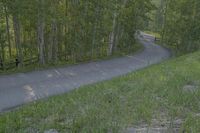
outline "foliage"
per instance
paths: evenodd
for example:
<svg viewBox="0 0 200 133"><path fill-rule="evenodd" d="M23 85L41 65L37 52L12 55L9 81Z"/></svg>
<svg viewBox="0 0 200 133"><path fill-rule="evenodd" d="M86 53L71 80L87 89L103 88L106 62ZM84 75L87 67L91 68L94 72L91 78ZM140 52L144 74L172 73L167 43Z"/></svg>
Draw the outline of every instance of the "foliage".
<svg viewBox="0 0 200 133"><path fill-rule="evenodd" d="M59 61L65 61L73 62L104 57L108 55L126 51L135 48L135 40L134 35L136 30L144 28L143 24L147 17L148 12L152 9L153 6L150 0L142 0L138 1L132 0L100 0L96 1L90 0L0 0L0 14L1 18L0 20L1 34L0 43L1 49L0 58L5 62L18 58L22 68L25 60L30 59L34 57L38 57L41 64L57 63ZM109 49L111 52L108 54Z"/></svg>
<svg viewBox="0 0 200 133"><path fill-rule="evenodd" d="M199 15L200 9L200 1L198 0L160 0L156 2L157 4L157 9L154 14L155 18L153 22L154 28L153 30L160 33L162 37L162 43L166 44L172 48L178 53L176 54L182 54L190 52L192 52L199 49L200 47L200 23L199 18L200 20L200 13Z"/></svg>

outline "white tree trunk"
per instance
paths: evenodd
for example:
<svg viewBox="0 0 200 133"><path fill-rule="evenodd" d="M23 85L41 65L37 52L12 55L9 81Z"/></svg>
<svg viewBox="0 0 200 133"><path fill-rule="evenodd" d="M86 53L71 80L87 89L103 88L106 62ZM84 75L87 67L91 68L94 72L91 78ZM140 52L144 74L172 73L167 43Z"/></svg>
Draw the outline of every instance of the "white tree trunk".
<svg viewBox="0 0 200 133"><path fill-rule="evenodd" d="M15 41L17 52L17 59L18 59L20 63L20 67L21 66L23 62L23 58L22 49L21 42L20 27L19 20L17 16L15 15L13 15L13 25L14 31Z"/></svg>
<svg viewBox="0 0 200 133"><path fill-rule="evenodd" d="M99 15L100 11L99 7L98 6L99 6L98 4L96 8L95 11L95 20L93 30L92 44L92 57L94 57L94 52L96 45L96 39L97 35L96 37L97 32L98 20Z"/></svg>
<svg viewBox="0 0 200 133"><path fill-rule="evenodd" d="M115 35L116 21L117 15L115 11L113 21L113 25L112 30L114 30L110 33L109 42L109 47L108 54L109 56L113 54L113 51L115 39Z"/></svg>
<svg viewBox="0 0 200 133"><path fill-rule="evenodd" d="M40 0L41 7L39 8L38 13L38 39L39 53L39 63L41 64L45 64L44 49L44 29L45 25L44 20L43 5L44 1L42 0Z"/></svg>
<svg viewBox="0 0 200 133"><path fill-rule="evenodd" d="M53 34L52 39L52 45L53 43L52 47L53 49L52 50L54 63L55 62L59 61L58 60L58 35L57 37L58 32L58 28L56 20L54 19L52 22L52 36Z"/></svg>
<svg viewBox="0 0 200 133"><path fill-rule="evenodd" d="M12 55L11 50L11 46L10 33L9 19L9 18L8 14L9 16L6 5L4 5L5 17L6 21L6 25L7 37L9 49L9 53L10 59Z"/></svg>
<svg viewBox="0 0 200 133"><path fill-rule="evenodd" d="M109 45L108 54L109 56L112 55L114 50L115 44L118 39L119 38L115 38L118 37L120 36L116 34L119 34L120 28L119 30L120 26L117 21L118 13L116 10L113 15L113 23L112 32L110 33L109 40ZM121 7L123 9L126 5L128 1L129 0L124 0ZM117 28L117 32L116 30Z"/></svg>

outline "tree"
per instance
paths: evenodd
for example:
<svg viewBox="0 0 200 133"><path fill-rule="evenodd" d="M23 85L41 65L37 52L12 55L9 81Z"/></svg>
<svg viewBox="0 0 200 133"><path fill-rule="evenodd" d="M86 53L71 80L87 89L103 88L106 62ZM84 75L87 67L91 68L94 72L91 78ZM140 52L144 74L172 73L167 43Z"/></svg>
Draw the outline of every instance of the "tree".
<svg viewBox="0 0 200 133"><path fill-rule="evenodd" d="M199 30L200 28L199 24L200 24L198 20L200 16L198 15L199 9L198 7L200 2L197 0L162 0L164 4L163 8L164 12L163 13L164 17L164 21L162 25L162 42L165 43L177 51L178 54L181 54L191 52L196 50L199 49L199 43L200 37L199 39L200 34Z"/></svg>
<svg viewBox="0 0 200 133"><path fill-rule="evenodd" d="M131 0L100 0L96 1L92 0L35 0L31 1L27 0L0 0L1 9L1 13L4 19L0 21L0 26L3 28L1 36L1 53L5 53L6 61L15 60L17 57L24 68L27 63L30 59L32 65L37 63L43 65L47 63L70 62L85 61L112 55L118 53L124 53L134 48L136 39L133 36L137 29L143 29L144 21L148 21L147 17L152 7L150 0L143 0L139 1ZM39 62L34 62L34 58L39 58Z"/></svg>
<svg viewBox="0 0 200 133"><path fill-rule="evenodd" d="M38 34L37 32L38 36L38 40L39 52L39 60L40 64L45 64L44 45L45 45L44 42L44 30L45 26L44 17L45 17L44 12L44 0L38 0L38 32L37 30Z"/></svg>

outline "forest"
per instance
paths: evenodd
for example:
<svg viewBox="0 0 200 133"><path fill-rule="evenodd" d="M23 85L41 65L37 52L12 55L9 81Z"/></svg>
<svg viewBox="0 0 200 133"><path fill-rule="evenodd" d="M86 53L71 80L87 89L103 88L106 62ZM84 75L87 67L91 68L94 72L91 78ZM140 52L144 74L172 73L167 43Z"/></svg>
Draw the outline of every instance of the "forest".
<svg viewBox="0 0 200 133"><path fill-rule="evenodd" d="M148 17L148 12L156 7L151 2L151 0L108 0L97 0L99 1L91 0L0 0L0 52L1 66L12 63L13 62L20 67L24 67L28 64L38 64L42 65L47 64L55 64L59 62L76 62L92 60L113 55L117 53L131 52L135 48L136 40L134 37L135 32L139 29L143 29Z"/></svg>
<svg viewBox="0 0 200 133"><path fill-rule="evenodd" d="M160 33L162 42L160 44L164 44L168 46L172 49L179 55L180 55L196 51L200 48L200 1L198 0L154 0L154 2L157 6L157 10L155 11L154 12L155 17L153 26L152 30Z"/></svg>
<svg viewBox="0 0 200 133"><path fill-rule="evenodd" d="M135 33L140 30L148 30L156 32L161 35L161 44L164 44L175 50L176 52L181 54L191 52L196 50L200 47L199 43L200 39L200 0L97 0L99 1L91 0L0 0L0 64L1 68L7 68L15 66L21 67L25 67L28 65L35 65L56 64L60 62L68 63L89 61L95 59L100 59L104 57L108 57L116 54L129 53L137 49L137 41L134 36Z"/></svg>

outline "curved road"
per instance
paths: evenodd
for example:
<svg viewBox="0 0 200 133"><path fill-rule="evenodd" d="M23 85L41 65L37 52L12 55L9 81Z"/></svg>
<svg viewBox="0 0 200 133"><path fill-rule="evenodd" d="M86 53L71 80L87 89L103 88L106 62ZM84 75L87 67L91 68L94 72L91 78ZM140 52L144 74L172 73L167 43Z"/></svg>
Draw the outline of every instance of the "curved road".
<svg viewBox="0 0 200 133"><path fill-rule="evenodd" d="M131 72L148 66L153 64L158 63L170 57L170 52L166 49L153 43L155 39L151 36L143 33L139 39L144 46L144 50L136 55L123 57L104 61L101 61L84 64L69 66L71 67L51 69L47 70L30 72L26 73L21 73L4 76L0 76L0 113L11 109L23 104L50 96L68 92L69 91L84 85L94 83L99 81L111 79L111 78Z"/></svg>

